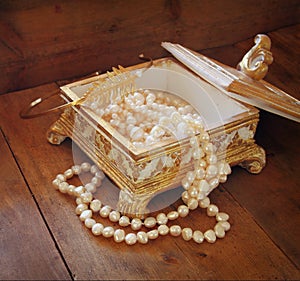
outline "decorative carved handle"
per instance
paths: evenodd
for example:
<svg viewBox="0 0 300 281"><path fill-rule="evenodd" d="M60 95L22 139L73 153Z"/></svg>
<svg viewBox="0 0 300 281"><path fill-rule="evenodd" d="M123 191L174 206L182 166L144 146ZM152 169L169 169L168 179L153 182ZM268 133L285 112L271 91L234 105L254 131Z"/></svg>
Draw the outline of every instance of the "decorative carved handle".
<svg viewBox="0 0 300 281"><path fill-rule="evenodd" d="M266 35L258 34L254 40L255 45L249 50L238 65L237 68L248 76L256 80L260 80L264 78L268 71L268 67L273 61L273 57L270 51L271 46L271 42L270 38Z"/></svg>

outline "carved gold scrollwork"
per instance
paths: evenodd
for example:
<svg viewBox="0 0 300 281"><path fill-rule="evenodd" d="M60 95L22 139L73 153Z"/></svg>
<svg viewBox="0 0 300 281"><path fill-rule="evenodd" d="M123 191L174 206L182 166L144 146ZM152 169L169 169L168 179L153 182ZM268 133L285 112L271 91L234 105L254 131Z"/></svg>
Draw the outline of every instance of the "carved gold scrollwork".
<svg viewBox="0 0 300 281"><path fill-rule="evenodd" d="M264 78L268 71L268 67L273 61L273 57L270 51L271 45L271 39L267 36L262 34L258 34L254 40L255 45L249 50L238 65L237 68L248 76L256 80L260 80Z"/></svg>

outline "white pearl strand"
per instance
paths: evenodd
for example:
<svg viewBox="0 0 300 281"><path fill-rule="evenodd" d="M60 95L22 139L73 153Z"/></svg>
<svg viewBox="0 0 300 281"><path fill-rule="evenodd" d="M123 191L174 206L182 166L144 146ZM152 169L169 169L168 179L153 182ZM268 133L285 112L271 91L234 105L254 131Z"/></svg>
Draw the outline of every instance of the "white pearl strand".
<svg viewBox="0 0 300 281"><path fill-rule="evenodd" d="M218 161L213 144L210 141L209 134L205 132L199 119L194 114L195 119L185 119L181 117L180 113L175 111L173 105L171 117L166 121L164 116L160 116L159 124L160 128L156 127L157 132L161 128L168 129L167 125L171 125L170 131L172 131L172 126L179 128L175 133L176 136L177 131L182 137L182 130L185 137L190 136L190 145L193 151L192 157L195 161L195 170L188 172L182 181L182 185L185 190L182 194L182 199L184 204L179 206L176 211L172 211L167 214L163 213L159 213L156 217L148 217L143 221L139 218L135 218L131 219L117 211L106 205L102 206L101 200L93 198L93 194L100 185L105 176L103 172L99 170L97 166L85 162L80 165L76 165L67 170L62 174L57 175L52 184L60 192L75 196L77 205L75 212L86 227L90 229L95 236L101 235L107 238L113 237L114 241L118 243L124 241L130 246L138 242L145 245L150 240L156 239L159 235L163 236L169 233L173 236L181 236L185 241L193 240L197 243L201 243L205 240L210 243L214 243L217 238L223 238L230 227L228 214L219 211L219 208L215 205L210 203L210 199L206 196L221 182L225 182L229 173L231 172L230 167L227 163ZM168 221L173 221L180 217L186 217L190 211L199 207L207 210L208 217L215 217L217 222L213 229L209 229L203 233L199 230L194 231L188 227L183 229L178 225L167 226ZM78 175L83 172L90 172L93 176L92 181L84 186L76 187L65 182L75 175ZM126 234L123 229L115 229L111 226L106 226L95 221L92 217L93 213L99 213L102 218L107 218L114 223L118 222L120 226L124 227L131 226L132 230L139 232ZM147 92L146 100L152 98L151 103L155 98L151 93ZM200 145L195 133L200 131ZM152 230L146 231L140 231L143 226ZM168 106L164 106L164 110L168 110ZM107 115L111 114L108 110ZM133 103L129 106L133 107Z"/></svg>
<svg viewBox="0 0 300 281"><path fill-rule="evenodd" d="M102 205L102 202L98 199L93 198L93 194L98 186L100 187L105 175L97 166L85 162L80 165L74 165L62 174L58 174L51 184L60 192L75 196L77 206L75 211L79 218L92 232L95 236L101 235L107 238L113 237L114 241L118 243L125 241L125 244L132 245L138 242L145 245L149 240L153 240L159 237L169 234L173 236L180 236L186 241L192 240L200 244L205 240L210 243L214 243L217 238L224 238L225 232L230 229L230 225L228 221L229 217L226 213L220 212L217 206L210 203L210 199L206 197L197 201L197 206L193 204L195 202L185 192L182 196L187 205L180 205L176 211L171 211L167 214L163 213L159 213L156 217L148 217L143 221L138 218L131 219L117 211L113 210L109 205ZM190 211L198 207L206 209L208 217L215 217L217 222L213 229L209 229L203 233L199 230L194 231L188 227L182 229L179 225L166 226L168 222L173 221L180 217L186 217ZM137 231L137 233L130 233L126 234L124 230L119 228L115 229L111 226L106 226L92 218L93 213L99 213L102 218L107 218L114 223L118 222L121 227L131 226L132 230ZM84 186L76 186L67 183L67 180L84 172L90 172L93 176L92 181ZM146 231L139 231L142 226L152 230Z"/></svg>

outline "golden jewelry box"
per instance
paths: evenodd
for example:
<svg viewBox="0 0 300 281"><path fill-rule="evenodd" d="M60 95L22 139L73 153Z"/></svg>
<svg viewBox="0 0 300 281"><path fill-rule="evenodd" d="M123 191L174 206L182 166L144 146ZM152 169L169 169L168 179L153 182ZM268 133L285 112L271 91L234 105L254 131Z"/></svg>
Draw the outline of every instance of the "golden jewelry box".
<svg viewBox="0 0 300 281"><path fill-rule="evenodd" d="M216 148L218 158L225 159L231 166L240 165L252 173L259 173L265 165L266 161L264 149L256 144L254 137L259 119L259 110L251 105L244 103L251 103L295 120L299 122L299 102L261 79L267 73L267 67L272 61L269 38L260 34L256 39L256 44L246 55L239 66L239 70L235 70L180 46L168 43L162 44L178 59L170 58L154 60L149 68L149 62L122 69L114 69L113 73L102 74L73 83L61 87L61 96L72 106L67 107L56 122L50 127L47 137L50 143L59 144L67 137L71 138L110 178L120 189L118 208L122 213L131 214L145 214L149 202L155 195L174 187L179 186L183 177L192 166L190 154L189 139L185 138L177 140L170 139L151 145L137 147L88 106L84 106L93 93L97 93L100 98L103 109L110 101L121 93L129 92L135 89L147 89L166 92L179 97L193 106L203 119L205 130L209 133L211 141ZM281 98L284 93L286 97L284 103ZM239 97L243 102L238 101L232 97ZM268 96L271 91L273 96Z"/></svg>

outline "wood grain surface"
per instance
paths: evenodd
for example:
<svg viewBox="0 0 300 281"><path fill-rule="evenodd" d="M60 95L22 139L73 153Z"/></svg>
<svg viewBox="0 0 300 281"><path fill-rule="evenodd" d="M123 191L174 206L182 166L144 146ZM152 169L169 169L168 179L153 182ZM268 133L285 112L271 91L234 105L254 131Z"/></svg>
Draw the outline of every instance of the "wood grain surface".
<svg viewBox="0 0 300 281"><path fill-rule="evenodd" d="M256 34L267 32L281 27L299 23L299 0L266 0L262 1L248 0L203 0L199 1L165 0L144 1L134 0L124 1L120 0L108 1L69 1L65 0L55 1L30 0L26 1L7 0L0 2L0 71L2 75L0 85L0 93L27 88L61 79L68 79L85 75L99 70L106 71L113 65L119 64L126 66L138 63L138 55L145 52L148 57L157 58L167 54L160 46L160 42L168 40L186 45L191 48L197 50L233 44L244 39L252 37Z"/></svg>
<svg viewBox="0 0 300 281"><path fill-rule="evenodd" d="M19 118L19 112L28 102L59 88L55 82L45 85L0 96L0 124L3 135L0 139L1 165L1 205L0 279L36 279L113 280L255 280L300 280L299 263L300 246L299 241L299 195L299 124L262 111L256 141L265 148L267 153L267 167L258 175L252 175L238 167L234 167L229 179L211 194L211 201L215 203L224 211L229 213L232 228L224 239L218 240L215 244L187 242L178 237L161 237L145 246L141 245L129 246L114 243L111 239L95 237L83 225L75 214L75 203L73 199L54 190L50 183L56 174L64 171L73 164L75 150L77 160L87 160L86 156L68 140L57 146L50 145L47 141L45 135L52 122L58 118L57 114L45 116L36 119L24 120ZM293 35L299 31L299 25L277 30L269 34L273 42L276 60L275 73L270 72L266 79L276 85L284 84L284 90L299 98L299 74L295 70L299 64L299 57L295 56L295 49L299 49L299 37ZM235 65L241 55L252 46L252 40L244 40L230 46L205 50L206 53L230 65ZM201 210L196 210L187 218L179 221L183 226L204 229L213 224ZM166 209L170 210L181 204L179 200ZM20 245L20 251L16 250L15 244ZM109 193L104 186L103 193ZM75 183L79 184L78 178Z"/></svg>
<svg viewBox="0 0 300 281"><path fill-rule="evenodd" d="M1 157L0 166L0 176L1 180L0 189L1 204L0 211L1 222L0 227L0 252L1 258L0 265L1 271L0 276L1 280L6 280L10 279L19 280L29 279L52 280L56 279L69 280L70 276L66 268L54 241L43 218L43 214L39 212L39 208L35 201L35 195L31 193L30 189L25 182L17 164L1 131L0 136L0 153Z"/></svg>

